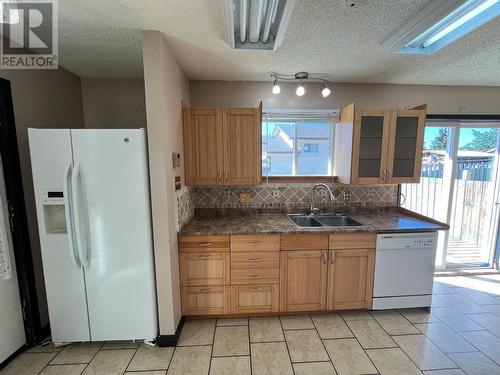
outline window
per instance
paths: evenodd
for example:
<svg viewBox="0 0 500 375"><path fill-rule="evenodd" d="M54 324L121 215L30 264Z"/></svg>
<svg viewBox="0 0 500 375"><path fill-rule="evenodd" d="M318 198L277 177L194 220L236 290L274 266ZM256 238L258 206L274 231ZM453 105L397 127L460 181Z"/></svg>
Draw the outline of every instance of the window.
<svg viewBox="0 0 500 375"><path fill-rule="evenodd" d="M335 116L331 112L295 114L294 113L268 113L263 116L262 129L262 172L264 177L281 176L333 176L333 137L334 131L333 127Z"/></svg>

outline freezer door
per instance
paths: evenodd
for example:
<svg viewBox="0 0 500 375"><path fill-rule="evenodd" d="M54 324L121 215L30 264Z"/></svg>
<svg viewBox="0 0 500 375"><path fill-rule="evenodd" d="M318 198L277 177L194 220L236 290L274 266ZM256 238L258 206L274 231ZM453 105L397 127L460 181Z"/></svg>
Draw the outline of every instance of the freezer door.
<svg viewBox="0 0 500 375"><path fill-rule="evenodd" d="M65 180L70 182L72 159L71 136L69 129L33 129L28 130L34 189L45 284L46 289L52 339L55 342L89 341L90 337L83 269L80 264L76 252L72 247L71 235L71 228L67 223L69 204L64 190Z"/></svg>
<svg viewBox="0 0 500 375"><path fill-rule="evenodd" d="M73 148L75 167L78 171L75 183L76 216L78 217L76 225L79 229L78 239L81 249L85 269L87 292L92 340L149 339L156 337L157 331L156 299L150 215L148 172L145 131L137 129L123 130L87 130L72 130Z"/></svg>

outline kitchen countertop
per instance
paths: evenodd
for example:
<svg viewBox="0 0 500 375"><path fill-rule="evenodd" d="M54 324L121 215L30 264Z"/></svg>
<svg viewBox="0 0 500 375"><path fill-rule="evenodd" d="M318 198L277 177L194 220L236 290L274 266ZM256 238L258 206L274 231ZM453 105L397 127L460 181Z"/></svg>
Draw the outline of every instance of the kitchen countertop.
<svg viewBox="0 0 500 375"><path fill-rule="evenodd" d="M286 213L281 210L223 209L225 210L207 209L198 210L194 217L180 231L179 235L221 235L291 233L344 233L367 232L386 233L409 232L427 232L450 229L448 225L399 207L386 207L375 209L364 208L351 209L345 214L362 224L362 226L313 227L315 228L298 227L287 217Z"/></svg>

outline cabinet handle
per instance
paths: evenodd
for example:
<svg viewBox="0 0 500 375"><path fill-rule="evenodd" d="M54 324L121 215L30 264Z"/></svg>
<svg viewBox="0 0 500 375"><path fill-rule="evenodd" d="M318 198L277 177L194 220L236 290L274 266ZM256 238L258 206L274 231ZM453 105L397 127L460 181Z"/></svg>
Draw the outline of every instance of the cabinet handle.
<svg viewBox="0 0 500 375"><path fill-rule="evenodd" d="M262 275L260 274L258 275L249 275L249 278L252 279L258 279L262 278Z"/></svg>
<svg viewBox="0 0 500 375"><path fill-rule="evenodd" d="M325 251L323 251L321 255L323 265L324 264L328 263L327 262L327 255Z"/></svg>
<svg viewBox="0 0 500 375"><path fill-rule="evenodd" d="M334 250L331 250L329 253L329 258L330 264L334 263L335 259L335 254Z"/></svg>
<svg viewBox="0 0 500 375"><path fill-rule="evenodd" d="M212 256L209 254L202 254L198 256L200 259L208 259Z"/></svg>
<svg viewBox="0 0 500 375"><path fill-rule="evenodd" d="M262 287L258 287L260 288L250 288L249 291L253 292L257 292L262 291Z"/></svg>
<svg viewBox="0 0 500 375"><path fill-rule="evenodd" d="M252 262L259 262L263 261L263 258L250 258L249 261Z"/></svg>
<svg viewBox="0 0 500 375"><path fill-rule="evenodd" d="M225 183L227 184L229 181L228 182L229 178L229 172L227 169L225 172Z"/></svg>
<svg viewBox="0 0 500 375"><path fill-rule="evenodd" d="M387 170L384 169L383 172L383 181L386 182L387 182Z"/></svg>
<svg viewBox="0 0 500 375"><path fill-rule="evenodd" d="M207 247L213 244L212 242L201 242L200 241L199 246L203 247Z"/></svg>
<svg viewBox="0 0 500 375"><path fill-rule="evenodd" d="M264 242L260 240L257 240L253 241L249 241L249 244L254 245L259 245L263 243Z"/></svg>
<svg viewBox="0 0 500 375"><path fill-rule="evenodd" d="M388 171L388 176L387 181L390 181L392 178L392 171L390 168Z"/></svg>
<svg viewBox="0 0 500 375"><path fill-rule="evenodd" d="M212 288L202 288L204 289L200 289L199 292L202 293L211 293L215 290Z"/></svg>
<svg viewBox="0 0 500 375"><path fill-rule="evenodd" d="M223 184L222 183L223 181L223 171L221 170L219 170L219 183Z"/></svg>

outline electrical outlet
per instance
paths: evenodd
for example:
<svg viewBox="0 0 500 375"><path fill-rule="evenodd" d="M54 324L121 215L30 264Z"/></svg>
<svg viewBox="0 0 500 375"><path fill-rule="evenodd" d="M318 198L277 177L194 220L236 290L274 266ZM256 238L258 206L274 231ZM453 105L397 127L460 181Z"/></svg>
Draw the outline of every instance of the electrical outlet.
<svg viewBox="0 0 500 375"><path fill-rule="evenodd" d="M240 203L250 203L252 198L251 193L247 192L241 192L239 196L239 199Z"/></svg>
<svg viewBox="0 0 500 375"><path fill-rule="evenodd" d="M271 196L276 199L278 199L280 197L281 193L279 189L273 189L271 192Z"/></svg>
<svg viewBox="0 0 500 375"><path fill-rule="evenodd" d="M343 201L346 202L350 200L350 193L347 192L343 192L342 197L343 197Z"/></svg>
<svg viewBox="0 0 500 375"><path fill-rule="evenodd" d="M226 198L230 198L232 194L230 190L231 189L228 189L226 188L223 193L223 197Z"/></svg>

